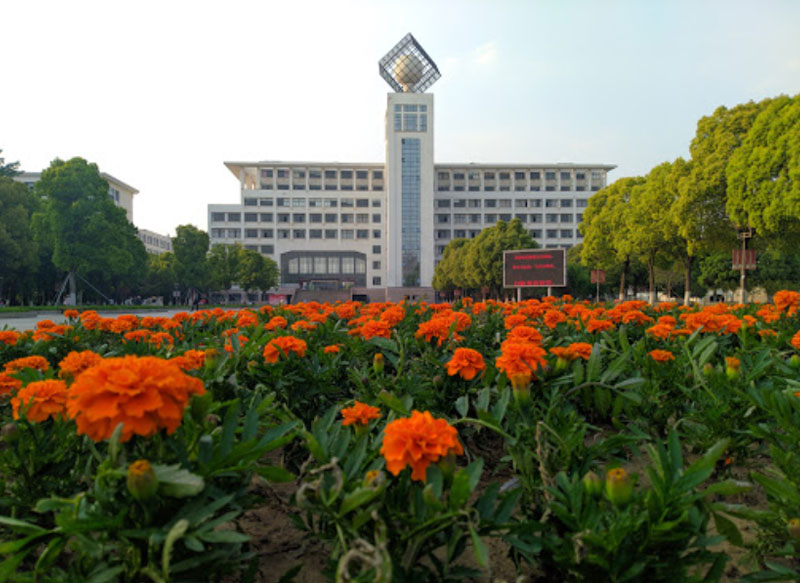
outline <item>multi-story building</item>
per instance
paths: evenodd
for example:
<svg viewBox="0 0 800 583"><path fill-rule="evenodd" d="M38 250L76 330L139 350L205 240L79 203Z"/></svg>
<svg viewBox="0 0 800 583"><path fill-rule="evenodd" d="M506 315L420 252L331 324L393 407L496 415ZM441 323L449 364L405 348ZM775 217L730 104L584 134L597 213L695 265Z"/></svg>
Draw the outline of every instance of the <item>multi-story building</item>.
<svg viewBox="0 0 800 583"><path fill-rule="evenodd" d="M138 237L143 243L147 252L156 255L172 251L172 239L168 236L159 234L149 230L143 229L138 229Z"/></svg>
<svg viewBox="0 0 800 583"><path fill-rule="evenodd" d="M439 78L438 69L411 35L407 35L379 63L381 74L396 92L388 93L386 119L386 147L384 163L352 163L263 161L224 163L239 181L240 200L233 204L209 204L208 223L211 245L239 243L274 259L280 267L283 286L314 284L318 287L357 287L386 289L385 296L391 299L411 294L428 295L434 270L447 244L455 238L473 238L484 228L518 217L541 247L571 247L582 240L577 228L590 195L606 185L607 174L615 165L559 163L531 164L434 164L434 95L423 92Z"/></svg>

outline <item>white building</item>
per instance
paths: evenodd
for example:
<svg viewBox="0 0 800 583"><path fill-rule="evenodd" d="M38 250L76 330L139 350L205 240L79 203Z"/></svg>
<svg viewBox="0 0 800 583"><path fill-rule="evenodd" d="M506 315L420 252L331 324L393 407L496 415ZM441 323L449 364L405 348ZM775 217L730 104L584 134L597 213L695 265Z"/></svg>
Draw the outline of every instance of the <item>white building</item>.
<svg viewBox="0 0 800 583"><path fill-rule="evenodd" d="M396 92L388 93L385 123L386 146L384 163L283 162L279 161L230 162L224 163L239 181L240 201L234 204L209 204L208 223L211 245L239 243L274 259L280 267L283 286L353 287L370 289L370 295L394 299L407 295L429 295L434 269L448 243L455 238L474 238L483 228L518 217L541 246L569 248L582 240L577 228L590 195L606 185L607 173L616 165L559 163L533 164L438 164L434 163L434 95L423 92L439 78L438 69L411 35L407 35L379 63L381 73Z"/></svg>
<svg viewBox="0 0 800 583"><path fill-rule="evenodd" d="M156 255L172 251L172 239L168 236L159 234L149 230L143 229L138 229L138 237L143 243L147 252Z"/></svg>

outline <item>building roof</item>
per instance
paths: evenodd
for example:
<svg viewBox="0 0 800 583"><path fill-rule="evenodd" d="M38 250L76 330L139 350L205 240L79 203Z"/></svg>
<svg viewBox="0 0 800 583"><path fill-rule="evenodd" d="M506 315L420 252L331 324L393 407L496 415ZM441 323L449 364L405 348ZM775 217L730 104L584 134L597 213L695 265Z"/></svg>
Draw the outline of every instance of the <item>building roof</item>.
<svg viewBox="0 0 800 583"><path fill-rule="evenodd" d="M109 182L130 191L132 195L138 194L139 192L137 189L125 183L109 174L104 172L100 172L100 176Z"/></svg>

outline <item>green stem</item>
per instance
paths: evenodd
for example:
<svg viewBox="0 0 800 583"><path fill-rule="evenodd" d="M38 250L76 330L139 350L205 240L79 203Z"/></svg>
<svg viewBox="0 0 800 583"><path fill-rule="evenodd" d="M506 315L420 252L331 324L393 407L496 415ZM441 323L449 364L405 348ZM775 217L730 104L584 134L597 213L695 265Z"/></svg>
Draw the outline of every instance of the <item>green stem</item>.
<svg viewBox="0 0 800 583"><path fill-rule="evenodd" d="M456 425L460 423L474 423L488 428L494 431L500 435L507 439L513 440L515 438L503 430L499 427L486 422L480 419L472 418L465 418L467 417L456 420L450 424L452 425Z"/></svg>

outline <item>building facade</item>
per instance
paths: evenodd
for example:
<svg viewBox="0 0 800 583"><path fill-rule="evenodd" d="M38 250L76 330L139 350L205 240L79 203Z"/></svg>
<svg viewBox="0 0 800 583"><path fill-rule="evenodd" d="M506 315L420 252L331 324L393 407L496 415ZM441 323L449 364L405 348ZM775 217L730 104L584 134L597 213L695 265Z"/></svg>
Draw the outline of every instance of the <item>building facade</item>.
<svg viewBox="0 0 800 583"><path fill-rule="evenodd" d="M387 298L429 292L434 270L447 244L455 238L474 238L483 228L518 217L541 247L570 247L582 241L577 228L590 195L607 184L607 173L616 166L605 164L435 164L434 160L434 95L424 92L439 76L435 65L410 34L406 36L379 63L381 74L395 91L388 94L385 122L385 158L383 163L343 163L265 161L224 163L239 181L240 200L236 203L208 205L208 229L211 245L240 243L275 260L280 267L283 286L348 287L383 288Z"/></svg>
<svg viewBox="0 0 800 583"><path fill-rule="evenodd" d="M172 241L169 236L160 234L146 229L138 229L138 237L144 245L147 252L156 255L172 251Z"/></svg>

